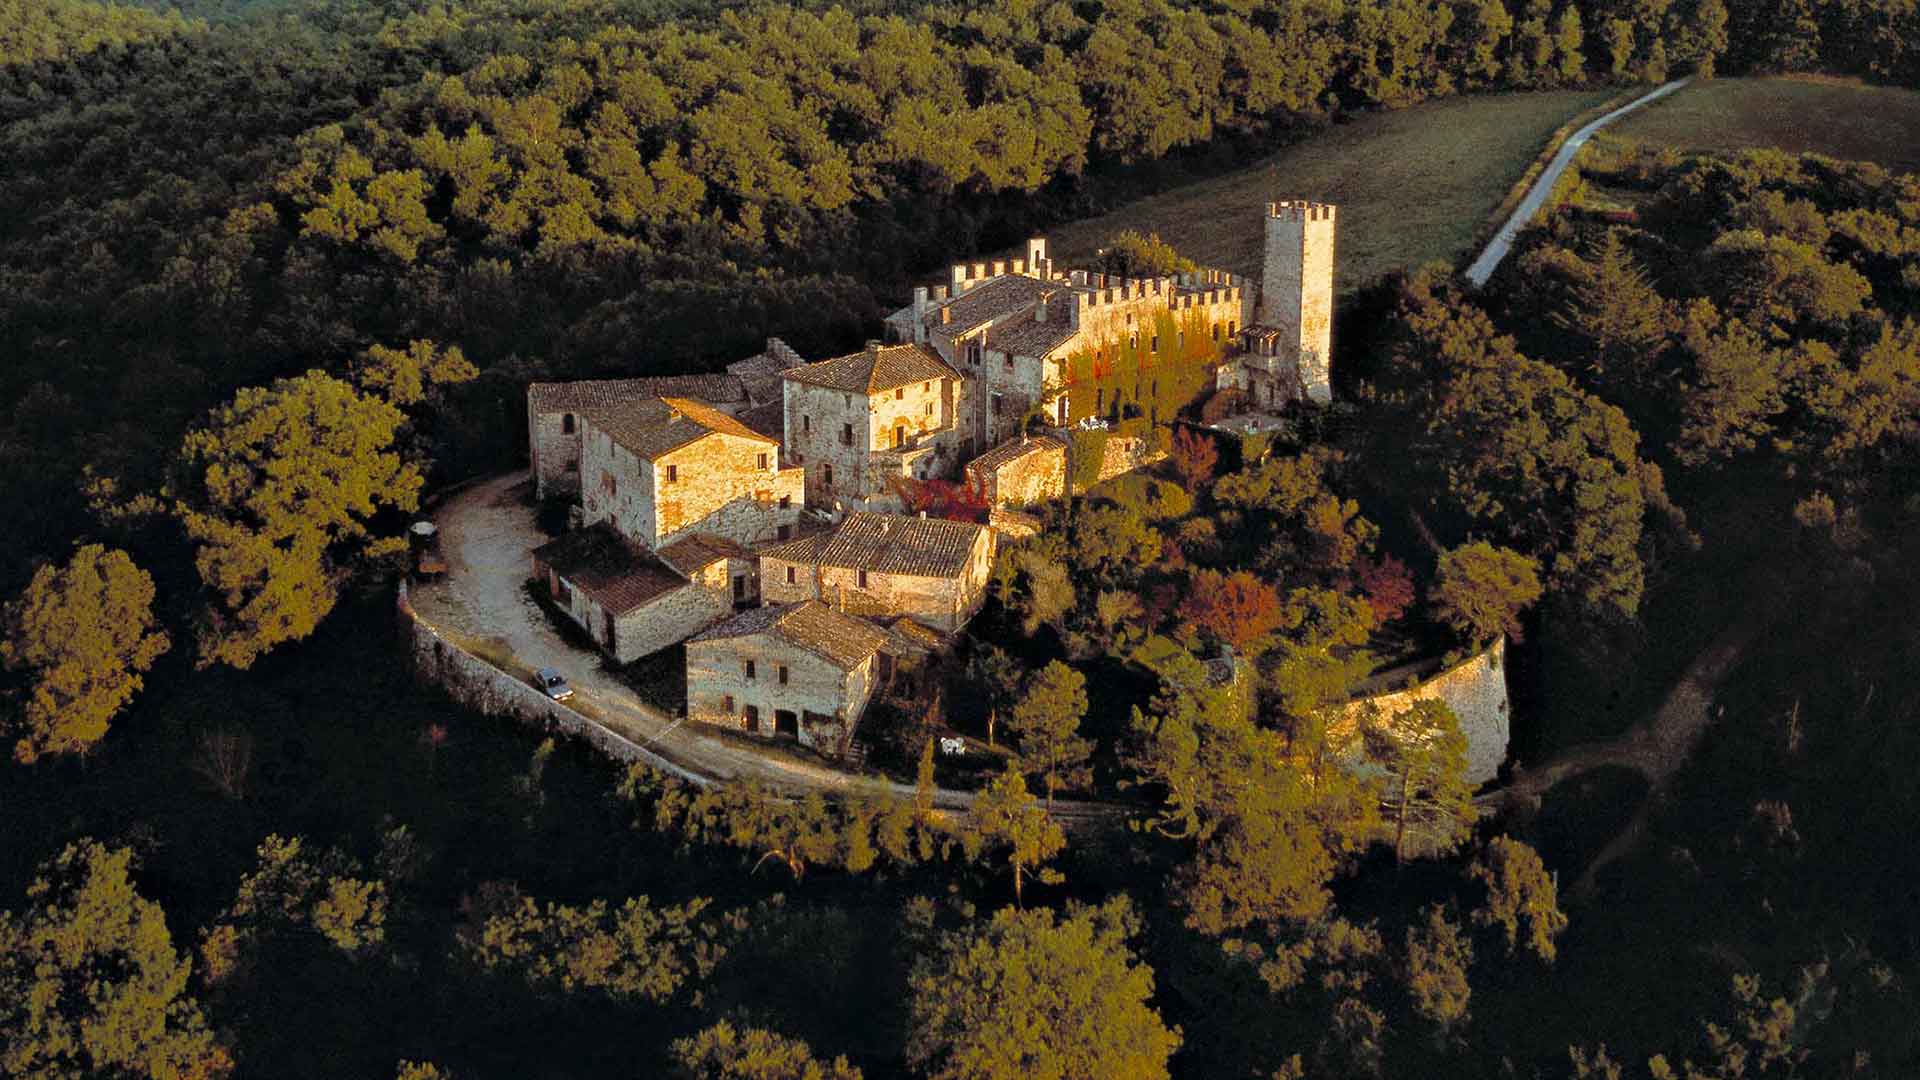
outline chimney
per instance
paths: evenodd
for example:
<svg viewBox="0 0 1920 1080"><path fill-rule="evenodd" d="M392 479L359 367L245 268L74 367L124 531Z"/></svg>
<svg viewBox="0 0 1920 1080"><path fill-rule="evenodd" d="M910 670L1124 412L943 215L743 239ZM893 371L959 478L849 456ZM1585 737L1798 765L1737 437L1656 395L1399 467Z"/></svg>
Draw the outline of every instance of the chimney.
<svg viewBox="0 0 1920 1080"><path fill-rule="evenodd" d="M913 291L912 310L917 321L924 315L929 301L929 289L925 286L916 286Z"/></svg>
<svg viewBox="0 0 1920 1080"><path fill-rule="evenodd" d="M1050 291L1039 292L1035 307L1035 321L1039 323L1046 323L1048 319L1049 300L1052 295Z"/></svg>
<svg viewBox="0 0 1920 1080"><path fill-rule="evenodd" d="M918 519L925 520L928 516L927 511L923 509L918 512Z"/></svg>

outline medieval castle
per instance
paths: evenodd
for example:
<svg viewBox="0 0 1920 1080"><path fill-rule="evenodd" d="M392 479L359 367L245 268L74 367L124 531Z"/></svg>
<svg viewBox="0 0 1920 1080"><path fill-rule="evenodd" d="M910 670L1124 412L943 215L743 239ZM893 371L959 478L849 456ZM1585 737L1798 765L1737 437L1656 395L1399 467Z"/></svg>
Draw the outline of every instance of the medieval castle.
<svg viewBox="0 0 1920 1080"><path fill-rule="evenodd" d="M1208 388L1230 393L1247 412L1273 411L1295 400L1329 402L1336 207L1303 201L1268 204L1260 282L1212 269L1142 279L1055 268L1043 238L1028 241L1023 259L955 265L946 284L914 287L910 304L885 317L885 337L854 353L809 363L780 341L717 374L532 384L528 393L529 447L537 496L577 496L577 528L534 551L534 569L555 603L622 662L686 641L689 716L753 734L789 737L833 755L843 751L879 679L960 629L982 602L998 531L994 526L902 514L902 482L969 477L1001 509L1061 495L1074 430L1130 417L1159 425ZM1151 440L1108 446L1102 475L1134 467Z"/></svg>

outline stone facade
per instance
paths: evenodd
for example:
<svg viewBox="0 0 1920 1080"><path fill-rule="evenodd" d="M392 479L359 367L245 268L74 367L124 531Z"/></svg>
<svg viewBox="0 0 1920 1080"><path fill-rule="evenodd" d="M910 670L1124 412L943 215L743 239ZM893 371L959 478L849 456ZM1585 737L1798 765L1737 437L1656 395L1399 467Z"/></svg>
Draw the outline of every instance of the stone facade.
<svg viewBox="0 0 1920 1080"><path fill-rule="evenodd" d="M581 495L585 523L609 520L623 534L656 549L685 533L711 533L746 545L778 538L794 530L806 505L803 470L782 467L778 441L740 428L736 431L707 431L670 450L639 447L603 415L585 416L581 472L587 479Z"/></svg>
<svg viewBox="0 0 1920 1080"><path fill-rule="evenodd" d="M815 602L772 606L744 613L687 641L688 718L755 737L791 739L828 756L841 756L875 689L885 633L870 624L833 611Z"/></svg>
<svg viewBox="0 0 1920 1080"><path fill-rule="evenodd" d="M1255 409L1273 409L1299 397L1321 404L1331 401L1330 362L1334 294L1333 281L1337 208L1330 204L1302 200L1269 204L1266 217L1262 283L1254 323L1242 344L1244 355L1219 373L1217 386L1245 391Z"/></svg>
<svg viewBox="0 0 1920 1080"><path fill-rule="evenodd" d="M538 499L578 495L584 413L662 397L692 397L729 416L739 416L753 404L747 381L731 373L531 384L528 389L527 412L530 464ZM779 342L771 339L769 349Z"/></svg>
<svg viewBox="0 0 1920 1080"><path fill-rule="evenodd" d="M818 599L847 614L873 616L906 615L941 633L957 633L983 603L995 548L992 529L967 523L862 512L850 516L837 530L762 549L759 573L763 600L769 604Z"/></svg>
<svg viewBox="0 0 1920 1080"><path fill-rule="evenodd" d="M1468 742L1467 780L1475 785L1494 780L1506 758L1510 734L1510 709L1506 678L1504 638L1468 660L1402 689L1385 689L1350 701L1333 727L1331 734L1357 748L1359 727L1369 714L1389 718L1410 708L1417 701L1439 699L1453 709ZM1373 681L1391 683L1398 673L1390 672Z"/></svg>
<svg viewBox="0 0 1920 1080"><path fill-rule="evenodd" d="M1032 437L1022 436L1001 445L969 463L966 468L968 482L981 492L990 507L1024 507L1063 497L1065 490L1068 445L1059 438L1044 435Z"/></svg>
<svg viewBox="0 0 1920 1080"><path fill-rule="evenodd" d="M784 371L784 441L789 460L805 469L809 500L821 507L898 508L892 480L942 478L958 470L967 434L960 415L968 381L928 350L918 346L870 344L864 351Z"/></svg>

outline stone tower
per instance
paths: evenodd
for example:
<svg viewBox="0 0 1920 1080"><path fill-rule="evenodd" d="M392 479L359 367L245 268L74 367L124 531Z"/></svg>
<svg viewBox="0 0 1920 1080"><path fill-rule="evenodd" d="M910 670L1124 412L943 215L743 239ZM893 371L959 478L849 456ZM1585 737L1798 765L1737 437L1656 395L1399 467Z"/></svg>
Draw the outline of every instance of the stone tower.
<svg viewBox="0 0 1920 1080"><path fill-rule="evenodd" d="M1262 283L1255 319L1256 324L1280 331L1282 355L1292 354L1308 399L1321 404L1331 400L1330 365L1336 206L1298 199L1267 204Z"/></svg>

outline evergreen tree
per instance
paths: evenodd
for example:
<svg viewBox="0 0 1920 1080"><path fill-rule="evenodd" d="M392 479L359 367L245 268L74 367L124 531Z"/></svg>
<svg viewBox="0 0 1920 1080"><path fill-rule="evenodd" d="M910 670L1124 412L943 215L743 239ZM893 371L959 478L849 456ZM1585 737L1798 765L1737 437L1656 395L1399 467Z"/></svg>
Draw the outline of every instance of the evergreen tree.
<svg viewBox="0 0 1920 1080"><path fill-rule="evenodd" d="M1452 709L1444 701L1429 699L1415 702L1407 709L1389 717L1372 716L1361 731L1369 759L1384 771L1381 805L1383 818L1392 824L1396 859L1405 862L1410 832L1418 837L1422 850L1447 850L1469 834L1474 817L1471 786L1465 779L1467 740Z"/></svg>
<svg viewBox="0 0 1920 1080"><path fill-rule="evenodd" d="M909 981L911 1030L906 1051L909 1062L930 1080L1063 1080L1105 1076L1152 1080L1168 1077L1167 1061L1182 1040L1148 1004L1154 989L1153 971L1135 959L1126 942L1140 930L1137 918L1123 898L1095 908L1072 904L1062 918L1049 911L1003 909L989 922L945 937L936 953L917 964Z"/></svg>
<svg viewBox="0 0 1920 1080"><path fill-rule="evenodd" d="M1032 874L1048 885L1064 880L1059 873L1043 865L1066 848L1064 833L1043 808L1034 801L1017 767L1010 765L974 798L964 839L971 856L997 853L1004 857L1012 873L1016 905L1023 903L1023 888L1027 875Z"/></svg>
<svg viewBox="0 0 1920 1080"><path fill-rule="evenodd" d="M22 595L6 608L0 659L10 669L25 672L30 681L14 727L19 734L13 750L16 760L29 763L46 754L85 753L105 736L109 723L142 687L142 676L170 644L151 612L155 593L151 578L123 552L90 544L77 550L65 566L39 568Z"/></svg>
<svg viewBox="0 0 1920 1080"><path fill-rule="evenodd" d="M1056 660L1029 678L1019 699L1015 702L1008 718L1020 742L1022 764L1027 771L1040 773L1045 788L1047 812L1052 812L1054 792L1062 784L1084 785L1092 779L1088 763L1093 746L1077 733L1087 708L1086 678L1078 671Z"/></svg>

